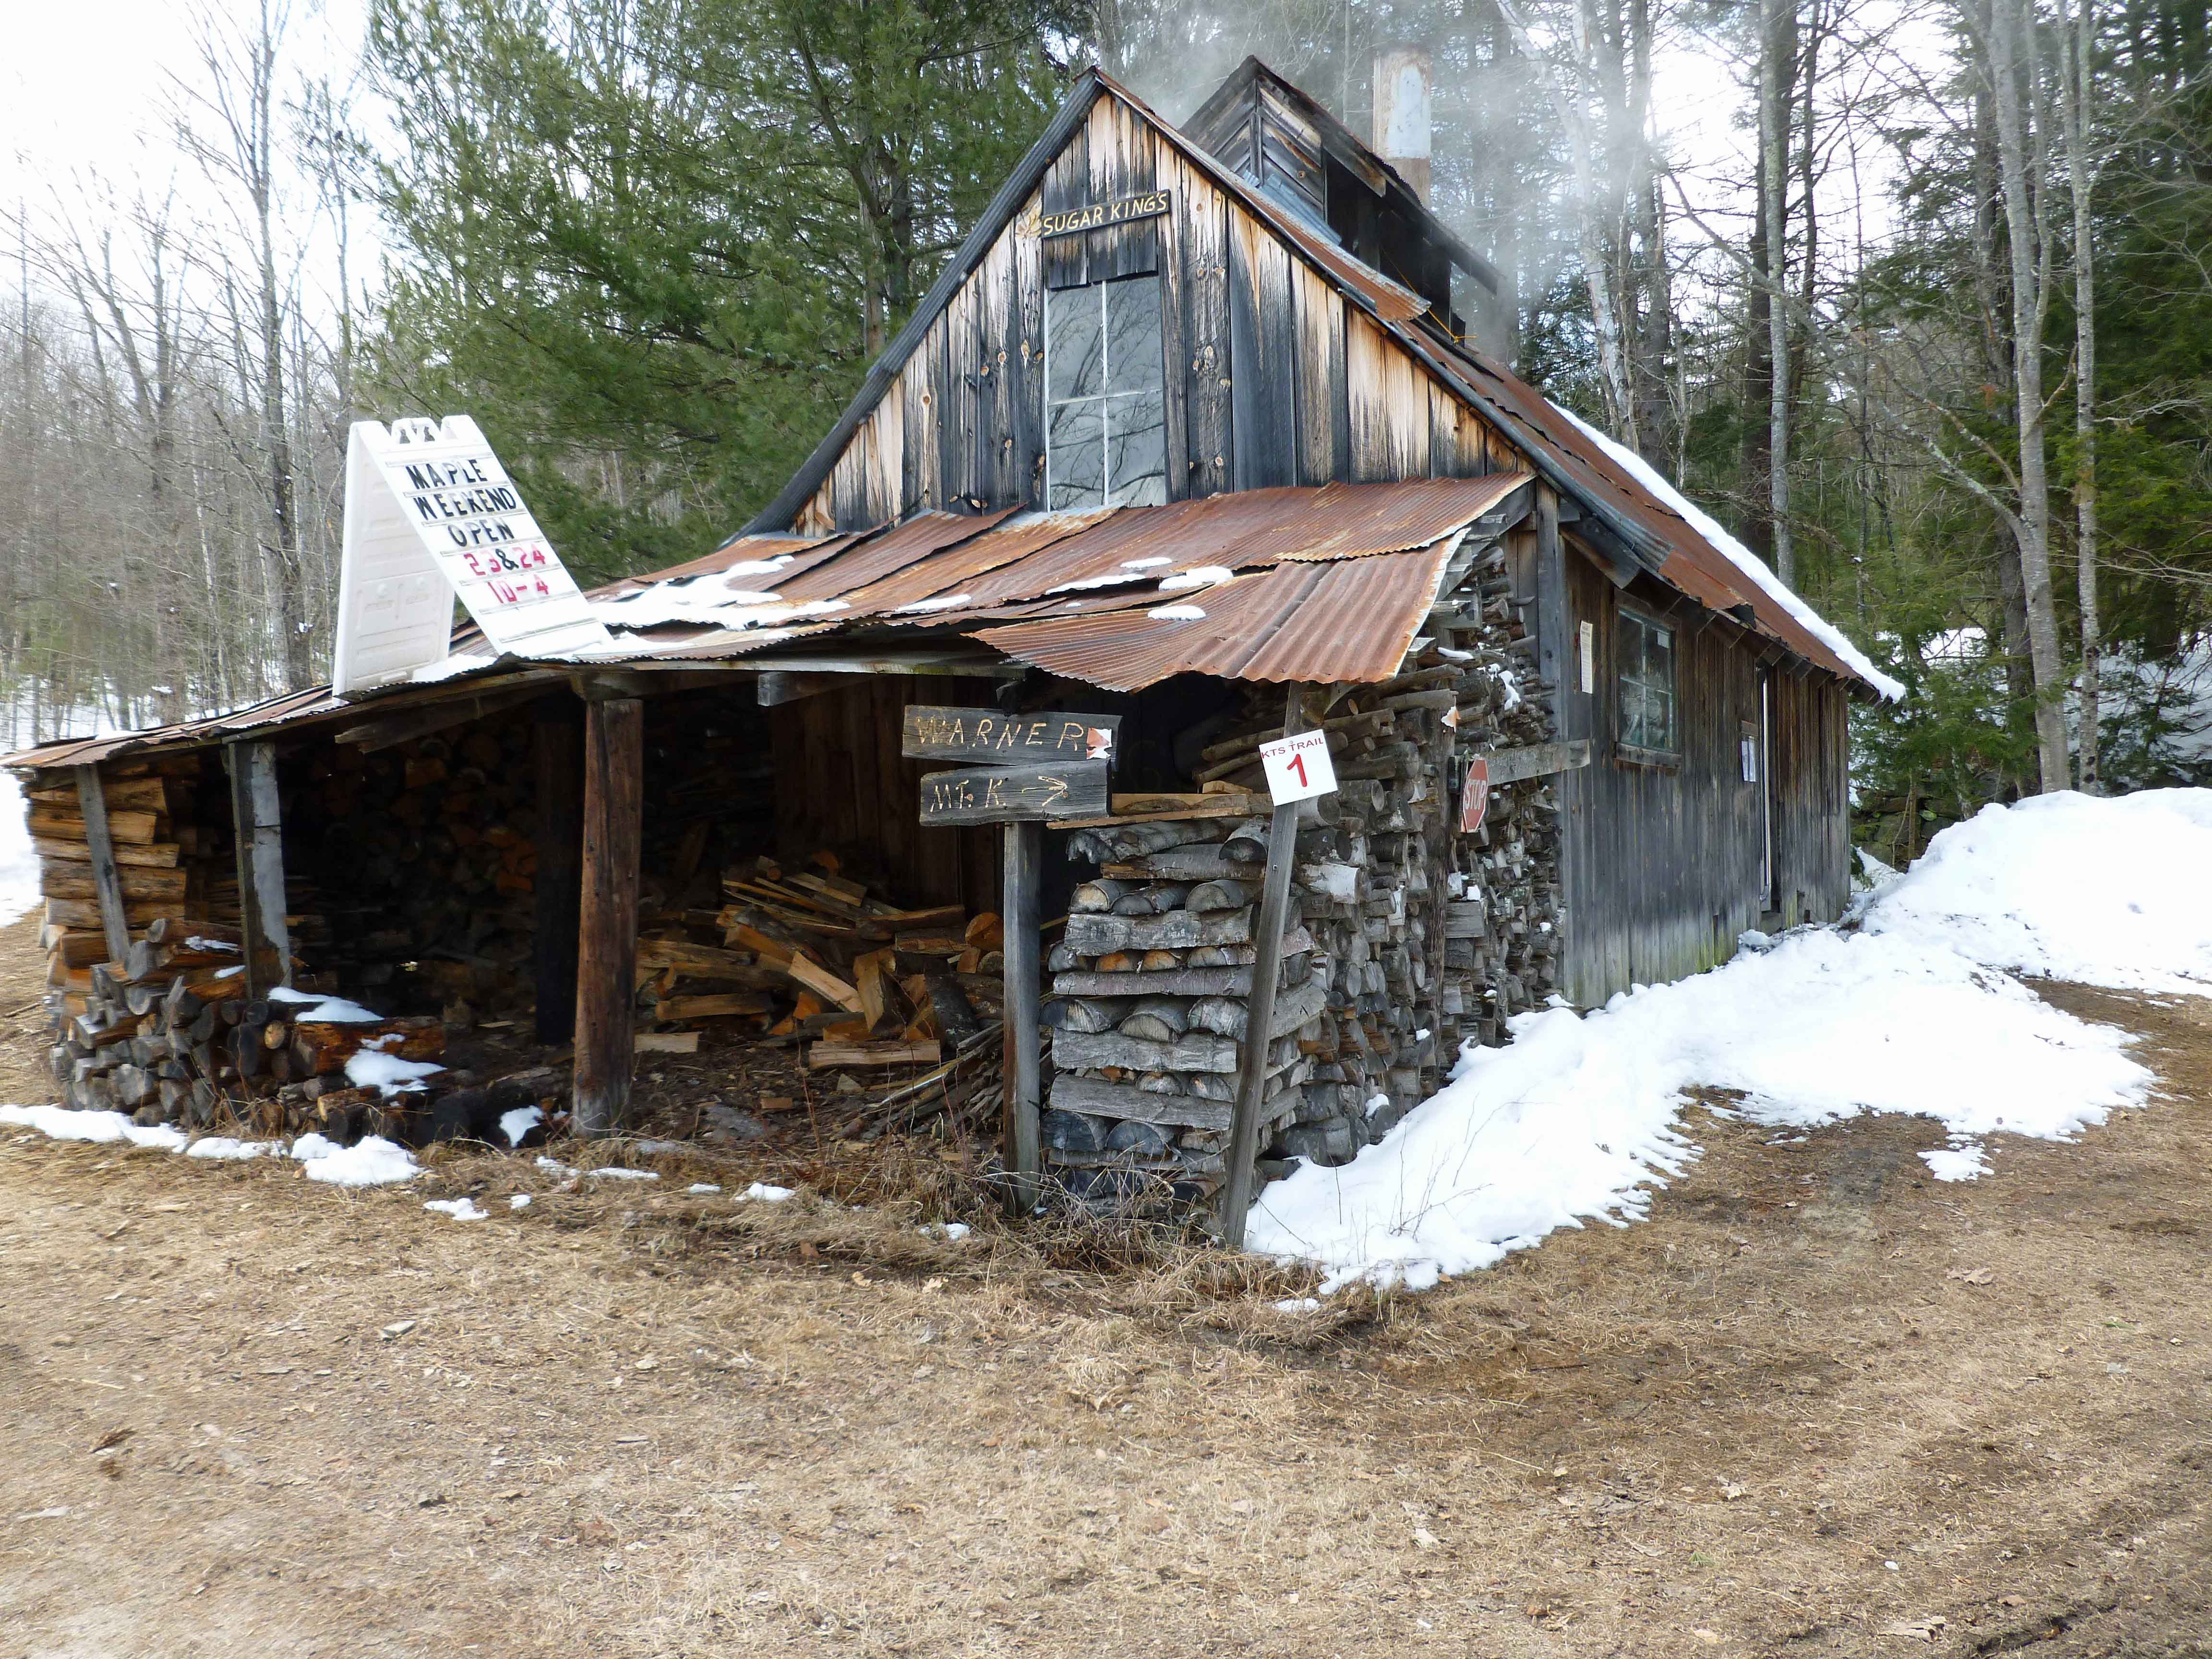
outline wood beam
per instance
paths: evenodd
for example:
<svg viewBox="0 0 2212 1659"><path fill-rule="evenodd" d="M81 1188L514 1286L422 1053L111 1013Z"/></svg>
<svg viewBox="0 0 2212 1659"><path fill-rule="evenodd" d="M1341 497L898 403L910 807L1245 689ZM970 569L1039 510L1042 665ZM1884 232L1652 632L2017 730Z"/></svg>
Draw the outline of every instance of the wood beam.
<svg viewBox="0 0 2212 1659"><path fill-rule="evenodd" d="M245 995L250 1000L264 998L273 985L289 983L292 971L286 913L286 890L282 848L281 811L273 743L267 741L234 741L226 744L235 842L235 866L240 910L241 954L245 967Z"/></svg>
<svg viewBox="0 0 2212 1659"><path fill-rule="evenodd" d="M539 1043L556 1044L573 1039L576 1027L583 827L584 735L581 710L565 695L543 698L536 708L533 731L538 864L535 875L533 945L536 992L535 1032Z"/></svg>
<svg viewBox="0 0 2212 1659"><path fill-rule="evenodd" d="M635 696L599 695L586 685L581 871L574 1036L574 1130L580 1135L604 1135L621 1126L626 1113L634 1067L634 981L639 906L643 756L641 701Z"/></svg>
<svg viewBox="0 0 2212 1659"><path fill-rule="evenodd" d="M540 687L532 685L497 690L477 696L417 708L337 732L334 740L372 753L483 716L544 694Z"/></svg>
<svg viewBox="0 0 2212 1659"><path fill-rule="evenodd" d="M1246 1028L1239 1054L1237 1090L1231 1118L1225 1177L1218 1218L1221 1243L1231 1250L1242 1250L1254 1186L1272 1025L1280 975L1282 946L1301 803L1293 802L1273 806L1258 921L1251 939L1255 953ZM1292 684L1287 696L1285 724L1285 735L1310 729L1303 685Z"/></svg>
<svg viewBox="0 0 2212 1659"><path fill-rule="evenodd" d="M88 764L74 768L81 815L85 827L98 906L110 961L118 964L125 961L131 942L124 895L107 819L104 791L97 765Z"/></svg>
<svg viewBox="0 0 2212 1659"><path fill-rule="evenodd" d="M1004 823L1001 912L1004 988L1003 1045L1004 1153L1010 1177L1009 1211L1017 1216L1035 1207L1042 1167L1040 1107L1042 1093L1040 1024L1041 944L1039 905L1042 825L1034 821Z"/></svg>

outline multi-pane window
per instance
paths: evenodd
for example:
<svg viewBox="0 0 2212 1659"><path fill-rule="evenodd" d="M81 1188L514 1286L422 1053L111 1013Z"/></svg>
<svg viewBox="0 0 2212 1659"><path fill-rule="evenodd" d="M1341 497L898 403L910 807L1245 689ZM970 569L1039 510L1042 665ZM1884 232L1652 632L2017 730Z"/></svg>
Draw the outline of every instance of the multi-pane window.
<svg viewBox="0 0 2212 1659"><path fill-rule="evenodd" d="M1167 500L1161 292L1156 274L1049 291L1046 320L1047 497L1052 510L1162 503Z"/></svg>
<svg viewBox="0 0 2212 1659"><path fill-rule="evenodd" d="M1619 742L1625 747L1670 755L1680 750L1674 629L1624 608L1619 614Z"/></svg>

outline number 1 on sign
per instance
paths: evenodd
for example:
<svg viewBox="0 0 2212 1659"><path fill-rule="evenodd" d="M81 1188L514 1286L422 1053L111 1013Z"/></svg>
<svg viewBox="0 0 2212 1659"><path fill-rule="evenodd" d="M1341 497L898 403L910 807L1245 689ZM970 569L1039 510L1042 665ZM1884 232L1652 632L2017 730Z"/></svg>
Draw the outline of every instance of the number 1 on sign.
<svg viewBox="0 0 2212 1659"><path fill-rule="evenodd" d="M1279 805L1332 793L1338 787L1324 733L1308 731L1261 744L1260 754L1271 799Z"/></svg>

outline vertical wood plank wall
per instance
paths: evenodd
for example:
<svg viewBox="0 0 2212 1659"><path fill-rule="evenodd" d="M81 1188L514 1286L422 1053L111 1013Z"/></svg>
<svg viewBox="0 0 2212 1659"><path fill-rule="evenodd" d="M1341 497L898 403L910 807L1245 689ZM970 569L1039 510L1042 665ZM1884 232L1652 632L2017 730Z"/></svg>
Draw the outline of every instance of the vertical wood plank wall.
<svg viewBox="0 0 2212 1659"><path fill-rule="evenodd" d="M1739 743L1743 724L1759 722L1759 653L1733 629L1716 624L1696 633L1667 611L1666 591L1640 584L1624 596L1591 560L1570 548L1564 555L1566 611L1561 698L1563 736L1590 741L1591 763L1561 776L1566 909L1565 993L1577 1005L1592 1006L1632 984L1670 981L1729 959L1741 931L1759 927L1766 905L1761 882L1761 799L1767 783L1742 781ZM1824 676L1799 678L1779 668L1773 675L1776 862L1785 926L1838 915L1848 900L1850 852L1845 805L1845 702L1841 684ZM1675 626L1680 763L1673 769L1624 763L1615 747L1620 614L1623 604ZM1594 690L1581 691L1579 628L1594 625Z"/></svg>
<svg viewBox="0 0 2212 1659"><path fill-rule="evenodd" d="M929 508L978 511L1039 501L1043 465L1043 322L1046 292L1052 287L1157 270L1164 289L1170 500L1273 484L1478 476L1510 464L1484 422L1316 274L1269 228L1225 197L1125 103L1103 94L1020 212L937 319L876 409L863 422L797 523L802 534L865 528ZM1040 240L1037 214L1158 188L1172 192L1168 215L1079 236Z"/></svg>
<svg viewBox="0 0 2212 1659"><path fill-rule="evenodd" d="M957 678L854 675L854 684L767 710L777 780L777 856L799 867L822 848L861 860L892 884L896 897L915 904L960 902L975 913L998 908L1000 847L996 826L922 829L918 820L922 763L904 760L900 752L903 708L910 702L978 707L991 702L990 682Z"/></svg>

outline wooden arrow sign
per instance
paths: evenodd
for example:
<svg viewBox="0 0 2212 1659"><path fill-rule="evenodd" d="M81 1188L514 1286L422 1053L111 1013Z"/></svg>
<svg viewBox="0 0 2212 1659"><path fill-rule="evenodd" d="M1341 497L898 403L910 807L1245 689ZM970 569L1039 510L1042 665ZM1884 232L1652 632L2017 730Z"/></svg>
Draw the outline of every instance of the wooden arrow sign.
<svg viewBox="0 0 2212 1659"><path fill-rule="evenodd" d="M908 706L904 712L902 752L906 758L1021 766L1043 763L1111 762L1121 716L1046 712L1007 714L991 708Z"/></svg>
<svg viewBox="0 0 2212 1659"><path fill-rule="evenodd" d="M1041 821L1103 815L1109 809L1108 768L1104 761L1076 760L1072 763L963 770L924 775L921 782L920 823L928 826Z"/></svg>

